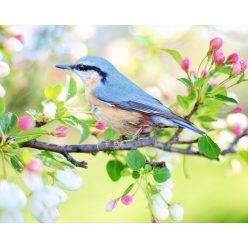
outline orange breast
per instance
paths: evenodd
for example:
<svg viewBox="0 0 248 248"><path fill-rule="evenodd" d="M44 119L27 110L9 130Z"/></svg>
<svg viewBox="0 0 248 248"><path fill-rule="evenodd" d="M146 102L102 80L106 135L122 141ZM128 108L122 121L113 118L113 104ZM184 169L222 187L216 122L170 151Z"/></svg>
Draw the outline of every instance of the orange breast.
<svg viewBox="0 0 248 248"><path fill-rule="evenodd" d="M90 84L86 84L85 90L87 99L92 110L97 120L102 122L108 127L119 132L120 134L125 135L134 135L142 126L145 130L145 132L150 132L154 129L153 124L151 121L150 116L139 112L133 111L129 111L115 107L96 98L92 93L92 86L94 87L95 84L91 82Z"/></svg>

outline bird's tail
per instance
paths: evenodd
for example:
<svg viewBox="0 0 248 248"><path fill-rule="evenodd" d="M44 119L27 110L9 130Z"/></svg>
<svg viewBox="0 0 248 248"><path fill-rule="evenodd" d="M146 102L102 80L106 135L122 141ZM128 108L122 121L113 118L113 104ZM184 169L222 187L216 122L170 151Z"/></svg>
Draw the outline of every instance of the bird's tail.
<svg viewBox="0 0 248 248"><path fill-rule="evenodd" d="M173 118L170 119L171 121L180 127L186 128L190 130L194 131L194 132L202 135L206 133L202 131L195 127L194 126L193 124L189 122L178 116L174 115Z"/></svg>

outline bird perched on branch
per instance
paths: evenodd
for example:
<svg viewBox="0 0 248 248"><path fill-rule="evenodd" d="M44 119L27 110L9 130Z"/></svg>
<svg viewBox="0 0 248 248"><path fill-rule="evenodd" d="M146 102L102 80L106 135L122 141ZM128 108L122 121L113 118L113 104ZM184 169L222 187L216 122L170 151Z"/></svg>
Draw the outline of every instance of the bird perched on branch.
<svg viewBox="0 0 248 248"><path fill-rule="evenodd" d="M158 100L147 93L127 78L120 72L108 61L100 57L94 56L87 56L80 59L73 64L67 65L56 65L57 68L70 70L76 73L81 79L85 86L85 91L87 100L97 120L102 122L108 127L119 132L121 135L131 135L137 138L141 134L150 132L157 129L171 127L180 127L189 129L199 134L205 134L203 132L192 125L191 123L176 115Z"/></svg>

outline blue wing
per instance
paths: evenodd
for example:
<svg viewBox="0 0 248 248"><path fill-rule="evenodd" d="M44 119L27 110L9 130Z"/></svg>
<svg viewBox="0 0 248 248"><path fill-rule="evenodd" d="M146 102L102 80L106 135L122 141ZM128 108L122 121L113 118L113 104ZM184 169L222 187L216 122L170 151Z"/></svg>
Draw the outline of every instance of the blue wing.
<svg viewBox="0 0 248 248"><path fill-rule="evenodd" d="M100 100L108 103L123 109L141 112L151 114L166 116L171 116L174 114L157 99L148 94L136 85L129 80L123 75L119 73L116 76L115 72L111 77L112 78L107 78L106 82L97 84L93 91L94 96Z"/></svg>

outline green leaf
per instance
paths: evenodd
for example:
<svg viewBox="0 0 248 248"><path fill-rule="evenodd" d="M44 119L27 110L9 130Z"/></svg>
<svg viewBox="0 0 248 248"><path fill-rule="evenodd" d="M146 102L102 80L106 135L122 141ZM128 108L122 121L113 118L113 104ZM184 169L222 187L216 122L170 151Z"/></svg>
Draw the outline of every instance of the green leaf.
<svg viewBox="0 0 248 248"><path fill-rule="evenodd" d="M132 172L132 176L134 179L138 179L140 177L140 173L138 171L134 171Z"/></svg>
<svg viewBox="0 0 248 248"><path fill-rule="evenodd" d="M3 98L0 98L0 116L4 114L5 110L5 103Z"/></svg>
<svg viewBox="0 0 248 248"><path fill-rule="evenodd" d="M148 164L146 164L144 170L145 173L150 173L152 170L152 166Z"/></svg>
<svg viewBox="0 0 248 248"><path fill-rule="evenodd" d="M48 133L47 131L41 128L33 128L32 130L20 132L15 138L15 140L17 143L21 143L26 142L30 140L36 139L42 136L43 135L47 135Z"/></svg>
<svg viewBox="0 0 248 248"><path fill-rule="evenodd" d="M177 95L177 99L179 103L183 108L184 109L188 109L189 105L187 100L183 97L181 95Z"/></svg>
<svg viewBox="0 0 248 248"><path fill-rule="evenodd" d="M86 140L89 136L90 135L90 131L88 125L82 120L77 119L75 116L71 116L64 118L61 120L60 121L64 124L70 127L76 128L79 129L79 130L81 134L79 142L81 143Z"/></svg>
<svg viewBox="0 0 248 248"><path fill-rule="evenodd" d="M10 134L12 129L16 126L17 120L18 119L16 115L12 113L7 113L3 114L0 118L0 127L4 135L5 134Z"/></svg>
<svg viewBox="0 0 248 248"><path fill-rule="evenodd" d="M239 154L242 160L247 164L248 164L248 151L240 151Z"/></svg>
<svg viewBox="0 0 248 248"><path fill-rule="evenodd" d="M229 102L238 104L238 102L234 99L230 97L225 96L225 95L218 94L211 97L224 102Z"/></svg>
<svg viewBox="0 0 248 248"><path fill-rule="evenodd" d="M38 159L39 158L43 161L46 166L53 168L60 169L64 167L65 166L72 167L70 168L75 168L75 166L68 161L63 157L62 156L55 153L54 153L47 151L43 151L37 154Z"/></svg>
<svg viewBox="0 0 248 248"><path fill-rule="evenodd" d="M160 183L164 182L170 178L170 172L168 168L166 167L161 168L159 167L155 167L153 170L153 176L155 181L159 183Z"/></svg>
<svg viewBox="0 0 248 248"><path fill-rule="evenodd" d="M66 101L67 101L75 96L77 92L77 85L75 79L73 77L69 77L67 81L67 90Z"/></svg>
<svg viewBox="0 0 248 248"><path fill-rule="evenodd" d="M12 156L10 159L11 164L15 171L19 173L23 171L23 166L22 164L16 156Z"/></svg>
<svg viewBox="0 0 248 248"><path fill-rule="evenodd" d="M178 51L169 49L163 49L161 50L167 53L180 65L181 65L183 59L181 55Z"/></svg>
<svg viewBox="0 0 248 248"><path fill-rule="evenodd" d="M198 117L198 120L204 122L212 122L217 120L209 115L202 115Z"/></svg>
<svg viewBox="0 0 248 248"><path fill-rule="evenodd" d="M49 100L54 100L52 101L56 100L56 99L60 94L62 90L62 86L60 85L53 86L49 85L51 86L47 86L44 91L45 97Z"/></svg>
<svg viewBox="0 0 248 248"><path fill-rule="evenodd" d="M124 191L122 195L127 195L133 188L135 184L136 183L132 183L132 185L131 183L125 191Z"/></svg>
<svg viewBox="0 0 248 248"><path fill-rule="evenodd" d="M129 151L127 154L127 161L128 167L135 171L139 171L146 163L146 158L142 153L137 150L132 150L134 151Z"/></svg>
<svg viewBox="0 0 248 248"><path fill-rule="evenodd" d="M194 88L193 84L189 79L185 78L179 78L178 80L188 87L192 89Z"/></svg>
<svg viewBox="0 0 248 248"><path fill-rule="evenodd" d="M108 128L106 129L105 129L104 133L104 137L102 137L106 140L112 140L117 138L118 136L118 132L116 132L116 131L109 128Z"/></svg>
<svg viewBox="0 0 248 248"><path fill-rule="evenodd" d="M124 168L124 166L122 162L118 160L111 160L107 163L106 170L107 168L107 172L112 181L118 181L121 177L121 172Z"/></svg>
<svg viewBox="0 0 248 248"><path fill-rule="evenodd" d="M209 136L205 135L203 135L198 141L198 147L201 152L206 156L212 159L218 158L219 154L220 154L221 150L218 146Z"/></svg>
<svg viewBox="0 0 248 248"><path fill-rule="evenodd" d="M201 88L205 80L205 78L198 78L194 83L195 87Z"/></svg>

